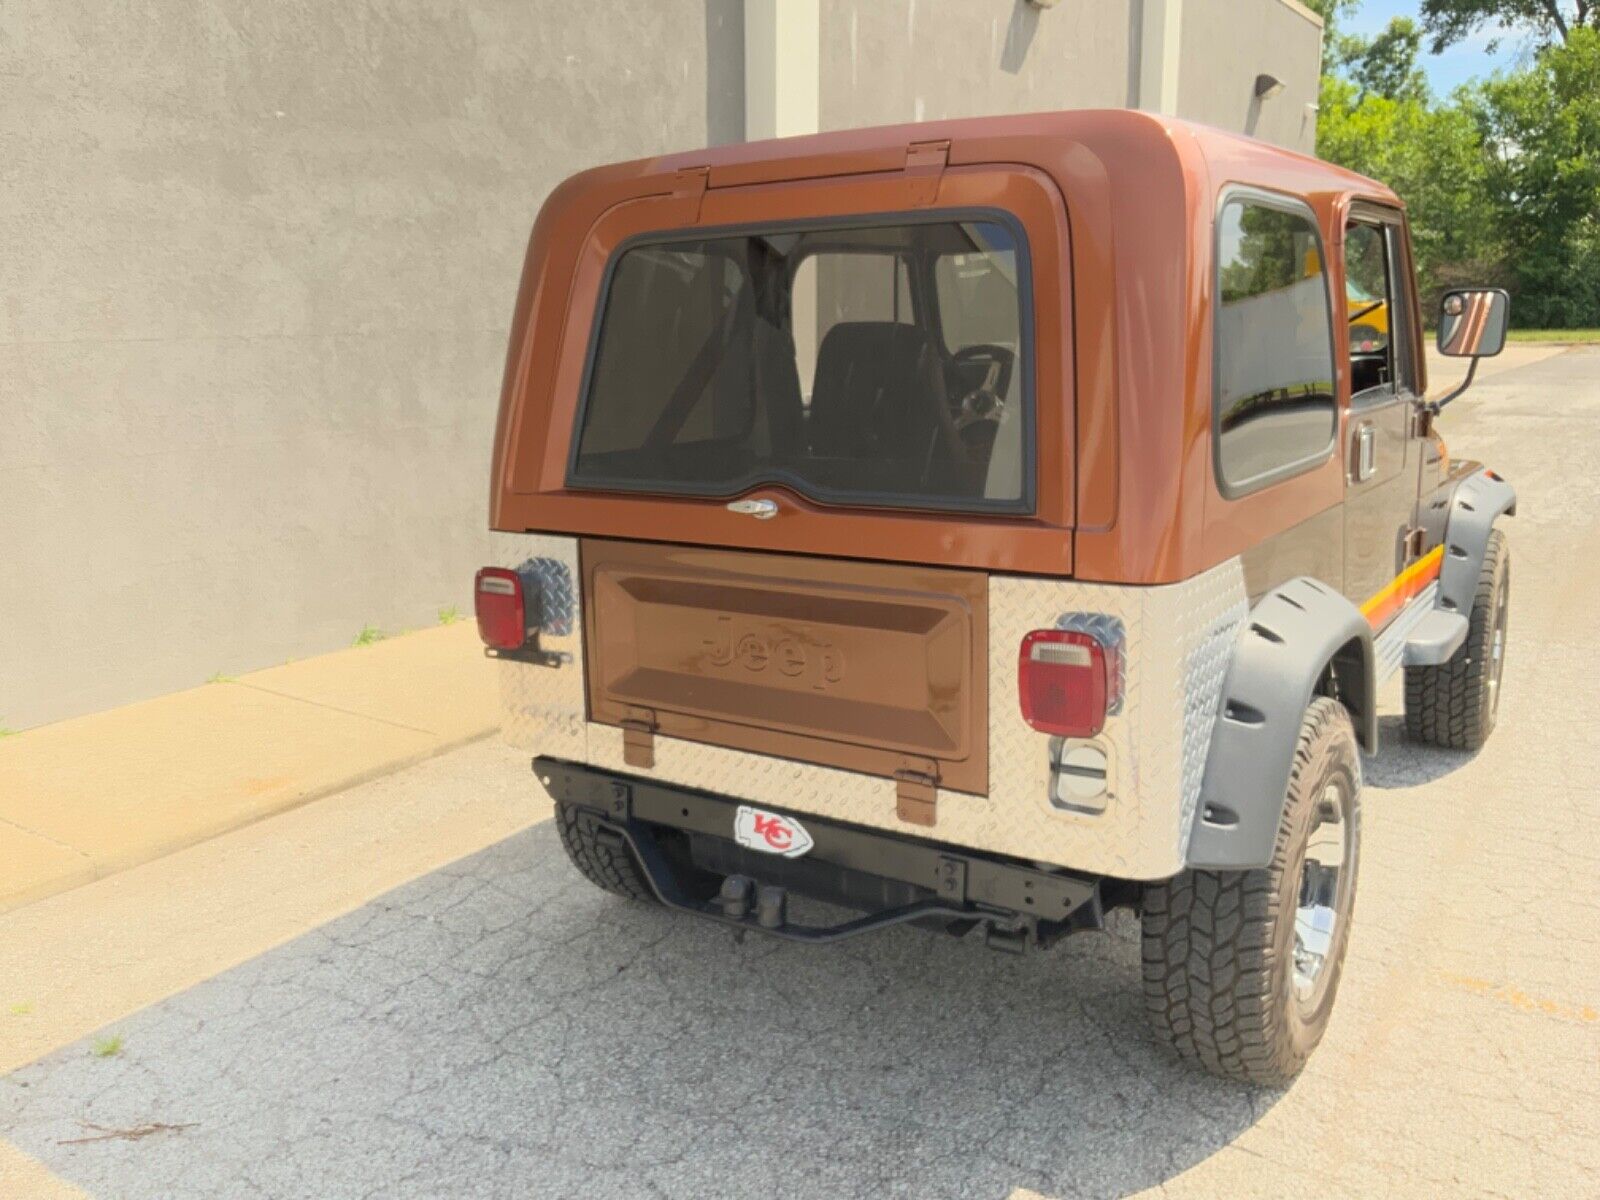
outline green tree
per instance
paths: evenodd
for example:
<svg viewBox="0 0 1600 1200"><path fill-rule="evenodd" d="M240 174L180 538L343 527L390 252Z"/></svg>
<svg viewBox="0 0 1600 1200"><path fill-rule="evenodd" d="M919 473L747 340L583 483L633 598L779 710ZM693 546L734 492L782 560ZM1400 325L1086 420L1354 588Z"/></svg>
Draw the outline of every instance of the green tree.
<svg viewBox="0 0 1600 1200"><path fill-rule="evenodd" d="M1487 24L1504 31L1526 30L1545 42L1555 40L1568 41L1572 33L1583 28L1600 29L1600 0L1421 0L1420 13L1425 32L1432 38L1431 51L1436 54L1468 37Z"/></svg>
<svg viewBox="0 0 1600 1200"><path fill-rule="evenodd" d="M1425 311L1431 311L1442 288L1463 282L1491 283L1504 281L1502 235L1494 210L1486 201L1486 169L1481 129L1473 114L1454 104L1432 107L1422 95L1389 96L1361 90L1352 80L1326 75L1322 85L1318 126L1318 155L1386 183L1406 202Z"/></svg>
<svg viewBox="0 0 1600 1200"><path fill-rule="evenodd" d="M1409 18L1392 18L1387 27L1372 40L1351 48L1346 65L1352 78L1364 93L1376 94L1393 100L1414 99L1426 102L1429 96L1425 73L1416 65L1422 41L1422 30Z"/></svg>
<svg viewBox="0 0 1600 1200"><path fill-rule="evenodd" d="M1544 327L1600 324L1600 29L1574 28L1563 42L1545 47L1529 70L1495 78L1461 99L1464 107L1475 117L1486 150L1484 188L1511 252L1509 264L1517 276L1517 323Z"/></svg>
<svg viewBox="0 0 1600 1200"><path fill-rule="evenodd" d="M1357 52L1364 44L1359 38L1343 33L1341 27L1344 16L1354 11L1362 0L1306 0L1306 5L1322 18L1324 25L1322 45L1322 73L1325 77L1344 65L1353 53Z"/></svg>

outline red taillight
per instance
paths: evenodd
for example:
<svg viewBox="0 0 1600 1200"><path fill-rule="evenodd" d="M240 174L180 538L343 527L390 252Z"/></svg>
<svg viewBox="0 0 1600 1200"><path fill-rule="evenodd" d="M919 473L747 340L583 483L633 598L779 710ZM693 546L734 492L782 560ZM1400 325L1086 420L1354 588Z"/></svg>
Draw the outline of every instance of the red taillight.
<svg viewBox="0 0 1600 1200"><path fill-rule="evenodd" d="M492 649L513 650L521 648L526 639L524 594L520 577L512 570L485 567L477 572L475 583L475 607L478 629L484 644Z"/></svg>
<svg viewBox="0 0 1600 1200"><path fill-rule="evenodd" d="M1113 676L1111 658L1103 644L1090 633L1055 629L1030 631L1021 642L1018 673L1019 701L1023 718L1032 728L1058 737L1091 738L1102 730L1112 700Z"/></svg>

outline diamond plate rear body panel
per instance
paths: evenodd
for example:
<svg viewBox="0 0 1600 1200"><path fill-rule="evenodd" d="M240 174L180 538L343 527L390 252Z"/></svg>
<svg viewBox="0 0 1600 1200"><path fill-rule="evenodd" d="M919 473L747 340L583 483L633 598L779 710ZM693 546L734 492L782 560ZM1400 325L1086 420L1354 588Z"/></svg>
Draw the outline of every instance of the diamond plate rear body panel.
<svg viewBox="0 0 1600 1200"><path fill-rule="evenodd" d="M523 576L526 595L538 590L539 648L561 656L560 666L550 667L502 659L497 665L505 737L514 747L576 761L587 761L586 705L583 672L577 539L568 537L491 533L492 565L518 571Z"/></svg>
<svg viewBox="0 0 1600 1200"><path fill-rule="evenodd" d="M506 738L518 748L743 799L749 802L1121 878L1160 879L1180 872L1229 653L1247 610L1243 571L1235 559L1182 583L1156 587L1126 587L998 575L989 578L989 788L986 797L940 788L933 829L898 820L894 780L664 736L654 738L654 767L644 772L624 764L622 729L586 721L578 541L569 537L493 534L495 564L520 570L546 587L539 647L564 656L558 668L503 661L500 666ZM1123 700L1094 742L1108 753L1108 795L1102 812L1073 811L1052 803L1051 739L1023 723L1017 703L1017 649L1028 630L1054 626L1085 629L1123 638Z"/></svg>
<svg viewBox="0 0 1600 1200"><path fill-rule="evenodd" d="M1186 582L1161 587L1132 587L997 576L991 578L991 800L996 813L1005 813L1014 847L1031 838L1035 851L1006 851L1098 873L1130 879L1165 878L1183 869L1183 857L1231 646L1248 609L1241 564L1234 559ZM1114 622L1120 623L1124 640L1124 689L1122 705L1094 741L1108 753L1108 793L1103 812L1067 811L1052 804L1049 739L1021 722L1016 703L1016 648L1029 630L1054 626L1114 635Z"/></svg>

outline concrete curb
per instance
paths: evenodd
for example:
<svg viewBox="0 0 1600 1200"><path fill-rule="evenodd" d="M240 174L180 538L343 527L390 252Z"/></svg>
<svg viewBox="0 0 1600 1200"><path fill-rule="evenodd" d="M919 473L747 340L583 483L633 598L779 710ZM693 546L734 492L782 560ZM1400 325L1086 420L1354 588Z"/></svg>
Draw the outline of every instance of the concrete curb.
<svg viewBox="0 0 1600 1200"><path fill-rule="evenodd" d="M117 872L403 768L488 735L499 726L494 665L483 657L471 624L425 631L297 662L145 702L32 730L0 744L0 913Z"/></svg>

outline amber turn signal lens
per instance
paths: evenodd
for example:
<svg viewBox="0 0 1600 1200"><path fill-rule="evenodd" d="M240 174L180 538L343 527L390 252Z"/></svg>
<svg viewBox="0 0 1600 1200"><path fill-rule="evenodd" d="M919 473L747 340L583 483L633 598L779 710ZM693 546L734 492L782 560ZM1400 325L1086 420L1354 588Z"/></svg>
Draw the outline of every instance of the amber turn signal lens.
<svg viewBox="0 0 1600 1200"><path fill-rule="evenodd" d="M1093 635L1078 631L1054 629L1029 631L1021 642L1018 673L1019 701L1023 719L1035 730L1060 737L1091 738L1103 730L1108 708L1108 655L1105 647Z"/></svg>
<svg viewBox="0 0 1600 1200"><path fill-rule="evenodd" d="M476 618L480 637L488 648L513 651L522 647L526 639L525 606L521 580L517 573L506 569L485 567L477 572L474 589Z"/></svg>

